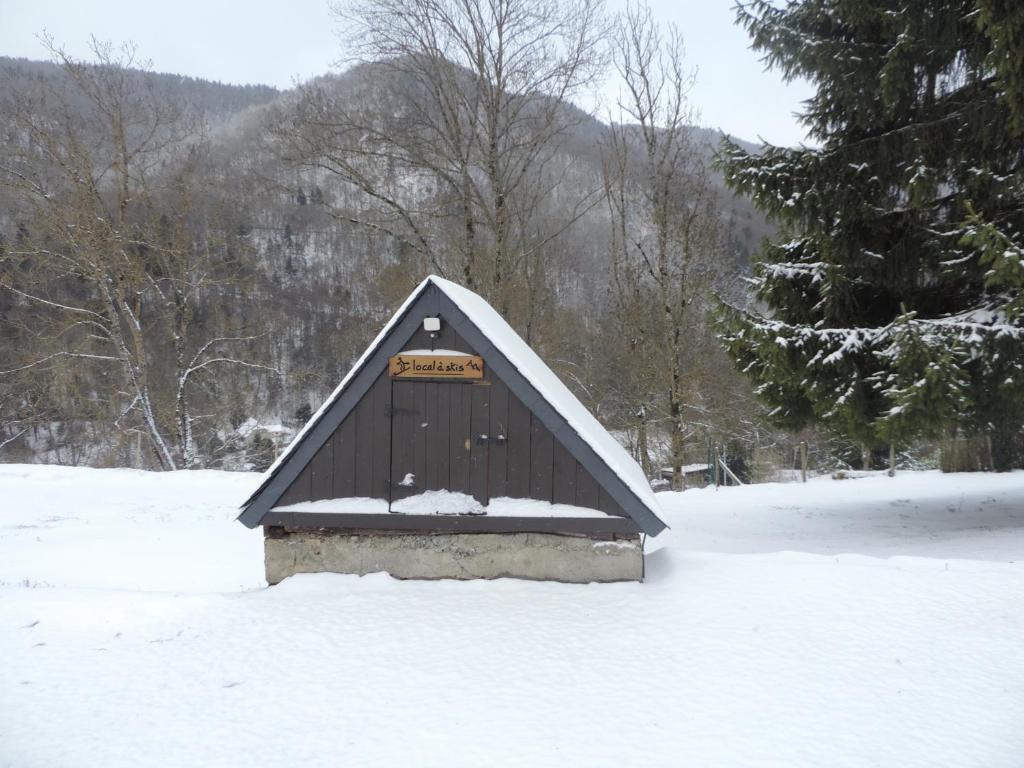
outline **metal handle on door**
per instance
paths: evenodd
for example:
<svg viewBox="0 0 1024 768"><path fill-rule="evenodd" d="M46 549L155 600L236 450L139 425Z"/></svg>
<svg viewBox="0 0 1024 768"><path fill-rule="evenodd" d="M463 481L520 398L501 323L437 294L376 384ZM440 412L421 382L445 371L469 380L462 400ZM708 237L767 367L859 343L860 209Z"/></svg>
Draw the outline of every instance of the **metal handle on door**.
<svg viewBox="0 0 1024 768"><path fill-rule="evenodd" d="M504 445L506 442L506 437L503 435L499 435L495 437L489 436L485 434L482 434L477 437L476 443L480 445L491 443L498 445Z"/></svg>

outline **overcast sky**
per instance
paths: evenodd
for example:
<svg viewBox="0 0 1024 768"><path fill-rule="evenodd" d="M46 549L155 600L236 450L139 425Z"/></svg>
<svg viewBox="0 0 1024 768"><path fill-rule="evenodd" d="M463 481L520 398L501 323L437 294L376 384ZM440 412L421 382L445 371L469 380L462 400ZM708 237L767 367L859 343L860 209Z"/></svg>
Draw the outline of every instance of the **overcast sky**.
<svg viewBox="0 0 1024 768"><path fill-rule="evenodd" d="M0 0L0 55L41 59L46 55L36 36L45 29L74 54L84 56L89 35L116 42L132 40L157 71L178 73L230 83L264 83L282 88L331 69L341 54L336 29L325 0L248 0L239 3L222 0L178 0L153 3L143 0ZM658 18L676 23L685 37L688 62L700 72L691 98L702 112L702 124L753 141L759 137L776 144L797 144L805 137L793 114L812 92L806 83L786 85L776 73L764 71L758 56L748 49L748 35L734 24L733 0L650 0ZM622 7L620 0L607 0L610 11ZM615 93L614 83L607 84L605 94Z"/></svg>

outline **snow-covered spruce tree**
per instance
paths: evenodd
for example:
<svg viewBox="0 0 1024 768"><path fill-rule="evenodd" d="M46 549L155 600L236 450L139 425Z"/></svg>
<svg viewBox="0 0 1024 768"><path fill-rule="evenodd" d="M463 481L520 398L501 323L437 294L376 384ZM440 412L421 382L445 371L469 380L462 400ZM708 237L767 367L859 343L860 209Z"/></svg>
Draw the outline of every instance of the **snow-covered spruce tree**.
<svg viewBox="0 0 1024 768"><path fill-rule="evenodd" d="M805 77L818 87L801 118L820 148L768 148L754 155L726 140L719 159L728 185L751 199L779 223L781 238L766 245L754 264L755 292L766 312L724 308L723 339L734 360L752 377L780 424L794 429L814 422L870 447L959 433L988 436L995 469L1020 465L1021 428L1024 423L1024 143L1024 10L1009 0L905 0L896 4L857 0L797 0L782 7L758 0L737 6L738 17L767 63L788 78Z"/></svg>

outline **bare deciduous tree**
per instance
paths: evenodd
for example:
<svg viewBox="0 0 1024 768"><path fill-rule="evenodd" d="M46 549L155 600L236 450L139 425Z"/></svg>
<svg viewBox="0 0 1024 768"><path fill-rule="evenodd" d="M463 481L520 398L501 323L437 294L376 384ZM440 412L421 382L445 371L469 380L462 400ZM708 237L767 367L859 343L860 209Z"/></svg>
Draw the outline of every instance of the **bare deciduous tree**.
<svg viewBox="0 0 1024 768"><path fill-rule="evenodd" d="M565 185L564 158L559 158L560 143L583 116L568 101L593 84L606 65L606 24L599 0L347 0L333 5L337 17L345 23L350 56L384 73L384 86L356 102L334 99L325 87L306 88L294 113L280 122L277 131L287 155L298 164L332 173L361 192L365 203L358 210L340 213L358 223L393 236L433 268L487 294L507 315L524 292L539 289L536 274L547 246L600 200L600 188L580 191ZM557 198L561 215L541 217L536 212Z"/></svg>
<svg viewBox="0 0 1024 768"><path fill-rule="evenodd" d="M692 129L698 118L687 97L696 75L685 68L682 38L673 26L664 38L649 8L630 4L623 15L615 37L615 65L626 90L613 117L605 144L604 174L607 199L613 224L613 302L633 364L627 389L636 399L631 408L637 421L638 452L645 469L651 469L647 443L648 422L661 410L667 427L674 485L680 485L684 446L701 406L696 401L699 390L714 383L702 377L698 367L705 354L707 315L714 284L719 275L724 243L717 208L718 200Z"/></svg>
<svg viewBox="0 0 1024 768"><path fill-rule="evenodd" d="M37 368L63 374L76 363L102 369L91 380L105 383L96 397L116 407L114 424L127 431L139 429L147 436L158 464L166 470L196 465L190 394L197 374L217 364L253 365L221 351L224 345L244 339L234 336L203 340L192 326L196 297L214 288L224 268L214 257L209 231L192 227L196 171L203 140L200 124L131 70L140 66L134 46L113 47L93 40L94 65L74 59L47 39L47 45L66 78L62 85L47 84L18 94L10 106L10 120L18 134L0 163L0 182L14 190L30 210L29 236L6 251L2 258L19 266L4 271L3 289L24 306L33 345L24 348L25 358L0 372L8 376ZM169 373L175 385L166 386Z"/></svg>

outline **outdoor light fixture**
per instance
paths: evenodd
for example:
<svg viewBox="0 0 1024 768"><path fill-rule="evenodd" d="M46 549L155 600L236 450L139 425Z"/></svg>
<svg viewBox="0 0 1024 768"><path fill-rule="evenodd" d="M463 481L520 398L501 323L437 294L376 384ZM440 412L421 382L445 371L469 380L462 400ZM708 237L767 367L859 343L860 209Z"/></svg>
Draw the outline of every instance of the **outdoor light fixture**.
<svg viewBox="0 0 1024 768"><path fill-rule="evenodd" d="M423 321L423 330L430 333L432 337L435 337L440 330L441 322L439 317L425 317Z"/></svg>

